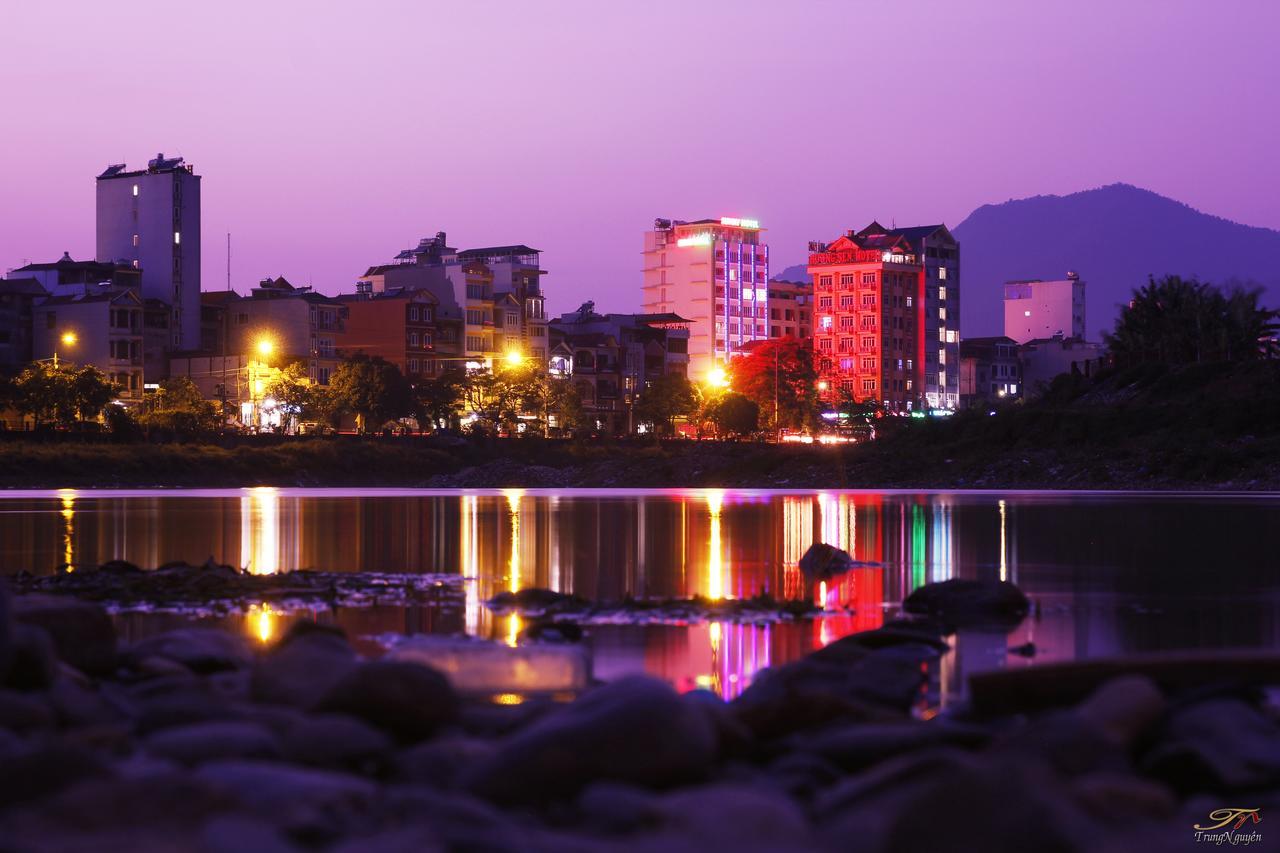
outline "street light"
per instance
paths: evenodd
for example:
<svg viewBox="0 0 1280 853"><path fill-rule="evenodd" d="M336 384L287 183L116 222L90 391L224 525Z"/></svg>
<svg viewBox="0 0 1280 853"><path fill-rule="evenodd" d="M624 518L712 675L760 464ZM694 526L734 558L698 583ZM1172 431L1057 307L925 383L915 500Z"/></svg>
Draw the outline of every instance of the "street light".
<svg viewBox="0 0 1280 853"><path fill-rule="evenodd" d="M508 351L505 357L508 366L515 367L521 366L524 362L524 357L516 348Z"/></svg>
<svg viewBox="0 0 1280 853"><path fill-rule="evenodd" d="M260 338L256 344L256 349L259 354L265 358L270 356L274 350L274 342L268 338Z"/></svg>
<svg viewBox="0 0 1280 853"><path fill-rule="evenodd" d="M727 389L730 383L727 373L722 367L715 367L708 373L708 383L713 387L723 389Z"/></svg>
<svg viewBox="0 0 1280 853"><path fill-rule="evenodd" d="M827 381L822 380L817 383L817 389L821 392L825 392L829 386Z"/></svg>
<svg viewBox="0 0 1280 853"><path fill-rule="evenodd" d="M59 339L62 345L68 348L74 347L78 341L78 337L73 331L67 331L62 334ZM53 365L55 370L59 367L59 357L55 348L52 359Z"/></svg>

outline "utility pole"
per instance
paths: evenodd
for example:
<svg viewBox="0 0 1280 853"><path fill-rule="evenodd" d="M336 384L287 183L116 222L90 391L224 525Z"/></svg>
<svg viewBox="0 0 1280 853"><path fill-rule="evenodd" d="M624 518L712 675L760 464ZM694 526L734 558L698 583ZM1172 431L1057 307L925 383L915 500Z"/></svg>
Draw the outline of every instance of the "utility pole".
<svg viewBox="0 0 1280 853"><path fill-rule="evenodd" d="M228 355L229 343L229 319L231 284L231 233L227 231L226 264L226 285L227 297L224 303L224 309L222 317L222 347L221 360L222 364L221 403L221 415L225 427L227 410L227 372L226 359Z"/></svg>
<svg viewBox="0 0 1280 853"><path fill-rule="evenodd" d="M781 432L779 416L779 362L780 356L779 347L775 342L775 379L774 392L775 414L775 438L779 443L781 439Z"/></svg>

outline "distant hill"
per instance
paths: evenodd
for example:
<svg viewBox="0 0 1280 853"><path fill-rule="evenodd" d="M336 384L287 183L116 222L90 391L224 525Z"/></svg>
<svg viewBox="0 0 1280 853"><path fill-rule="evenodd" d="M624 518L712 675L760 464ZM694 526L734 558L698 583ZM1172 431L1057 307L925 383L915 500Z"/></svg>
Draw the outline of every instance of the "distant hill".
<svg viewBox="0 0 1280 853"><path fill-rule="evenodd" d="M1113 327L1120 305L1151 275L1176 274L1221 284L1233 279L1265 286L1267 306L1280 308L1280 231L1243 225L1200 212L1175 200L1126 184L1115 184L1064 196L1040 196L981 206L951 231L961 243L962 334L967 337L1002 333L1002 286L1005 281L1031 278L1062 279L1068 270L1076 270L1087 283L1086 332L1092 340ZM805 265L784 268L776 277L787 280L808 280Z"/></svg>
<svg viewBox="0 0 1280 853"><path fill-rule="evenodd" d="M1242 225L1200 212L1175 200L1124 183L1062 196L1041 196L982 206L952 230L961 244L962 332L966 337L1001 333L1003 323L1001 286L1006 280L1031 278L1058 279L1075 269L1087 283L1086 332L1092 340L1113 327L1120 305L1128 301L1132 289L1145 283L1149 275L1176 274L1221 284L1231 279L1255 282L1267 288L1266 304L1280 307L1280 231Z"/></svg>

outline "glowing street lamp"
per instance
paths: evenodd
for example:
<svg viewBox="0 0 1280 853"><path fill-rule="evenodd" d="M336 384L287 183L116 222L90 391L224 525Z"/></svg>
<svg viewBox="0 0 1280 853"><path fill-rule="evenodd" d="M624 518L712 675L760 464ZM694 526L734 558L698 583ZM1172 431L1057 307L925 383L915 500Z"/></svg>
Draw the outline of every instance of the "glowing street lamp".
<svg viewBox="0 0 1280 853"><path fill-rule="evenodd" d="M78 336L72 331L67 331L62 334L59 339L61 344L67 348L73 348L78 342ZM52 360L54 368L57 369L59 364L59 357L56 349L53 354Z"/></svg>
<svg viewBox="0 0 1280 853"><path fill-rule="evenodd" d="M270 356L274 350L274 342L270 339L265 337L258 340L256 344L256 349L259 355L265 358Z"/></svg>
<svg viewBox="0 0 1280 853"><path fill-rule="evenodd" d="M708 373L708 384L714 388L727 389L730 383L728 375L724 368L720 367L715 367Z"/></svg>
<svg viewBox="0 0 1280 853"><path fill-rule="evenodd" d="M524 356L517 350L513 349L508 351L505 357L508 366L513 367L520 367L524 362Z"/></svg>
<svg viewBox="0 0 1280 853"><path fill-rule="evenodd" d="M820 392L824 392L828 390L829 386L827 380L822 380L817 383L817 388Z"/></svg>

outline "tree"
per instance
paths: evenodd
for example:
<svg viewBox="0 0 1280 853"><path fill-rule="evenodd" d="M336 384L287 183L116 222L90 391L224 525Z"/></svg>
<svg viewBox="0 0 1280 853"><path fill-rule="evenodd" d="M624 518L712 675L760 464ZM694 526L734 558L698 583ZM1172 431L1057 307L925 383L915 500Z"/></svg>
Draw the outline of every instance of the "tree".
<svg viewBox="0 0 1280 853"><path fill-rule="evenodd" d="M46 362L35 362L28 366L12 383L11 392L13 404L20 413L30 415L38 424L51 422L64 426L69 426L79 420L95 419L119 393L119 388L94 366L77 367L66 363L55 366Z"/></svg>
<svg viewBox="0 0 1280 853"><path fill-rule="evenodd" d="M504 364L491 371L474 373L469 376L465 391L466 407L489 425L493 430L504 428L510 433L515 433L521 413L541 413L543 409L543 390L540 382L541 378L531 364L509 365Z"/></svg>
<svg viewBox="0 0 1280 853"><path fill-rule="evenodd" d="M331 423L334 413L334 402L328 388L310 380L306 363L296 360L275 373L265 390L265 397L273 399L294 421L313 421Z"/></svg>
<svg viewBox="0 0 1280 853"><path fill-rule="evenodd" d="M411 414L411 387L397 367L381 358L358 355L344 361L334 372L329 385L338 409L351 412L356 416L358 431L365 432L371 423L378 425Z"/></svg>
<svg viewBox="0 0 1280 853"><path fill-rule="evenodd" d="M420 426L425 427L428 423L434 428L439 427L442 423L451 426L457 423L459 412L466 397L467 375L464 369L451 365L437 376L421 381L413 390L413 399L416 416Z"/></svg>
<svg viewBox="0 0 1280 853"><path fill-rule="evenodd" d="M1209 361L1242 361L1255 359L1273 352L1278 312L1260 307L1261 289L1235 286L1226 291L1208 283L1168 276L1159 280L1153 278L1144 286L1134 291L1132 301L1124 307L1112 333L1104 333L1104 339L1117 364L1126 365L1153 362L1176 365Z"/></svg>
<svg viewBox="0 0 1280 853"><path fill-rule="evenodd" d="M816 392L817 372L814 365L811 342L789 336L762 341L747 354L729 362L730 387L755 402L773 429L788 428L812 428L816 423L818 406Z"/></svg>
<svg viewBox="0 0 1280 853"><path fill-rule="evenodd" d="M542 376L541 380L545 413L556 415L556 428L560 433L571 435L581 429L585 421L585 414L580 392L570 377Z"/></svg>
<svg viewBox="0 0 1280 853"><path fill-rule="evenodd" d="M759 406L744 394L730 391L717 398L709 413L710 419L715 426L718 434L722 437L740 438L749 435L757 430L759 418Z"/></svg>
<svg viewBox="0 0 1280 853"><path fill-rule="evenodd" d="M204 398L195 384L189 377L179 376L163 381L158 390L143 400L136 421L150 434L157 432L167 433L180 438L195 438L217 431L222 421L218 407Z"/></svg>
<svg viewBox="0 0 1280 853"><path fill-rule="evenodd" d="M700 398L698 390L685 375L677 373L667 373L651 381L639 394L634 410L636 419L640 422L653 424L656 433L671 434L674 430L674 420L679 417L693 417L699 408Z"/></svg>

